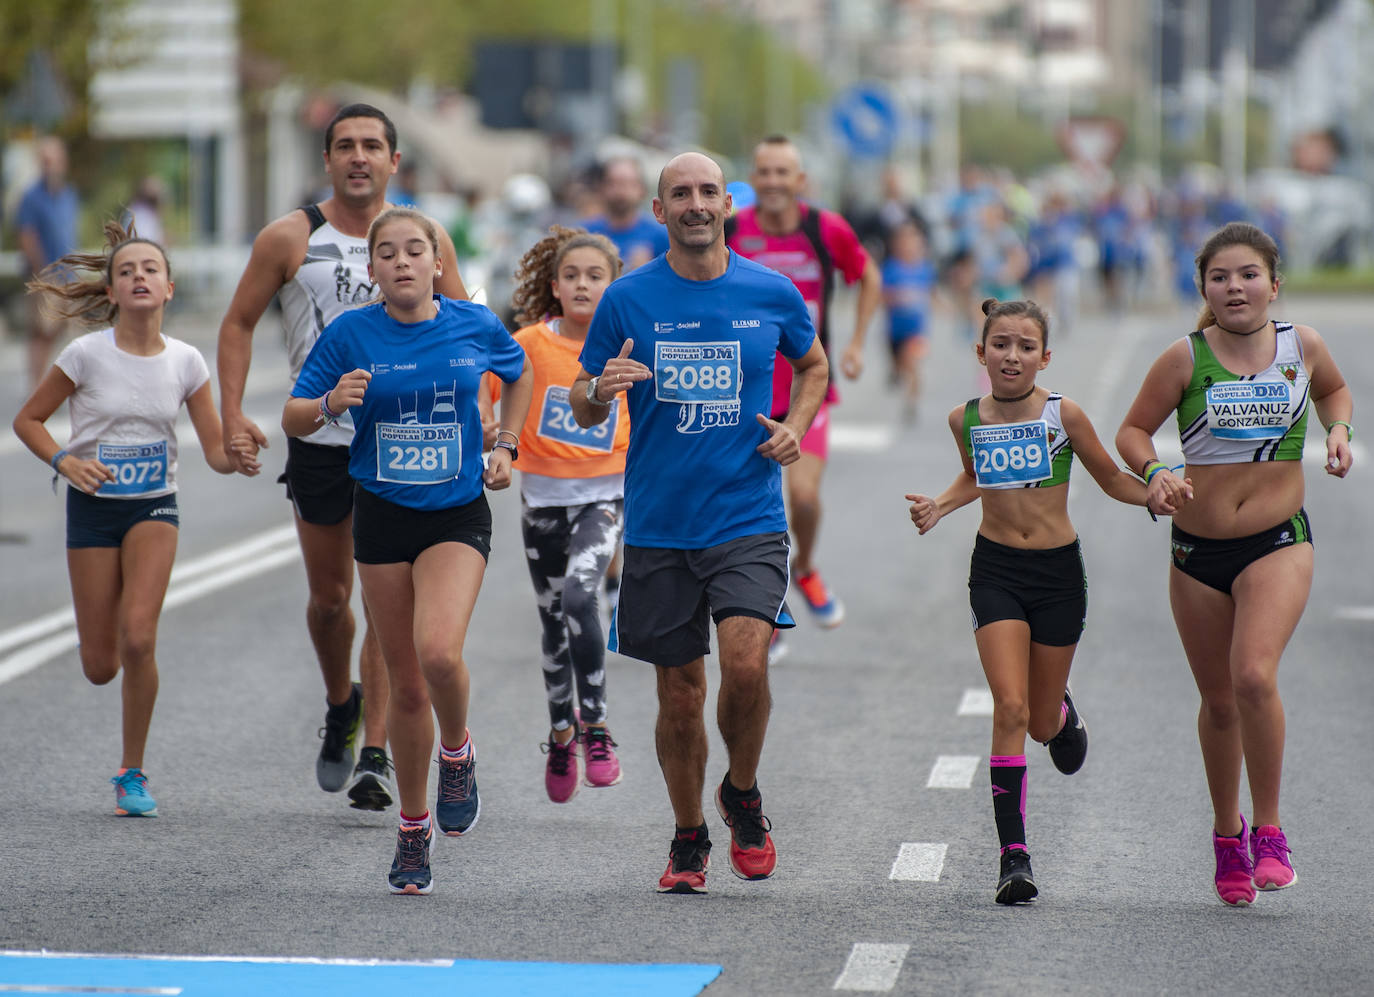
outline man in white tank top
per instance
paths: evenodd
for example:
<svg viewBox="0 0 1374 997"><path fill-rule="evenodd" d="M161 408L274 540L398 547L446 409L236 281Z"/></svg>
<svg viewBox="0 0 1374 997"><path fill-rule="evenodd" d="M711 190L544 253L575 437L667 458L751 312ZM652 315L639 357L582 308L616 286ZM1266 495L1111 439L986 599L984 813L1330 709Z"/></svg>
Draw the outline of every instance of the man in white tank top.
<svg viewBox="0 0 1374 997"><path fill-rule="evenodd" d="M383 112L365 103L342 107L327 127L322 161L334 192L327 200L288 213L262 229L219 331L217 359L227 454L232 435L247 431L264 448L268 438L243 412L244 389L251 360L253 331L274 296L280 295L293 384L322 329L340 313L375 296L369 277L366 235L371 222L387 207L387 184L399 166L395 127ZM335 793L347 787L352 807L384 810L393 800L386 748L387 675L371 626L366 627L360 655L360 684L350 680L355 623L350 607L354 573L351 527L353 484L346 473L352 424L347 417L303 440L290 440L283 482L291 499L309 587L307 625L325 683L328 709L315 773L322 789ZM442 226L438 226L444 274L436 280L436 291L448 297L466 300L453 246ZM354 746L361 726L362 746L355 767Z"/></svg>

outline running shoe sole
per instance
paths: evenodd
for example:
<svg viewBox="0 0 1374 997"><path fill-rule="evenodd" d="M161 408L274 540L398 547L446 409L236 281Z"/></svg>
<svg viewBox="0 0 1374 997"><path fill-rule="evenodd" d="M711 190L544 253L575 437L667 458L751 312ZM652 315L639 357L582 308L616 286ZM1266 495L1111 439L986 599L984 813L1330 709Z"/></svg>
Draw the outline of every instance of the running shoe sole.
<svg viewBox="0 0 1374 997"><path fill-rule="evenodd" d="M1011 905L1028 902L1038 897L1038 888L1030 877L1022 875L1011 876L1005 883L999 883L999 887L995 897L996 902L1003 905Z"/></svg>
<svg viewBox="0 0 1374 997"><path fill-rule="evenodd" d="M390 791L380 778L373 773L367 772L357 777L347 789L351 808L367 811L383 811L392 806L394 801Z"/></svg>
<svg viewBox="0 0 1374 997"><path fill-rule="evenodd" d="M703 895L708 892L705 880L706 873L709 869L709 854L703 860L703 867L699 872L691 871L680 874L669 883L665 883L672 874L666 870L659 882L658 892L662 894ZM687 880L688 876L701 876L701 885L697 887ZM671 858L669 869L671 869Z"/></svg>
<svg viewBox="0 0 1374 997"><path fill-rule="evenodd" d="M436 815L435 819L438 824L441 831L445 836L454 837L460 837L470 832L476 827L480 814L480 797L479 799L471 821L466 827L461 829L445 827L442 822L438 820L436 806Z"/></svg>

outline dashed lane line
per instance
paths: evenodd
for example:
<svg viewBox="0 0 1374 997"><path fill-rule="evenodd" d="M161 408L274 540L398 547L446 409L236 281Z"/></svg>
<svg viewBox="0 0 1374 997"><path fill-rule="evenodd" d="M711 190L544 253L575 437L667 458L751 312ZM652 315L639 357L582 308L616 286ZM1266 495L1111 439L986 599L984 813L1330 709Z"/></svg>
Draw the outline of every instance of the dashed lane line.
<svg viewBox="0 0 1374 997"><path fill-rule="evenodd" d="M903 843L893 864L889 878L895 881L930 882L938 882L943 868L948 846L944 843Z"/></svg>
<svg viewBox="0 0 1374 997"><path fill-rule="evenodd" d="M909 944L876 943L854 943L843 970L832 988L837 990L876 992L892 991L910 948Z"/></svg>
<svg viewBox="0 0 1374 997"><path fill-rule="evenodd" d="M937 757L927 782L927 788L965 789L970 787L981 756L949 755L942 755Z"/></svg>
<svg viewBox="0 0 1374 997"><path fill-rule="evenodd" d="M956 716L993 716L993 696L988 688L969 688L964 691L956 711Z"/></svg>

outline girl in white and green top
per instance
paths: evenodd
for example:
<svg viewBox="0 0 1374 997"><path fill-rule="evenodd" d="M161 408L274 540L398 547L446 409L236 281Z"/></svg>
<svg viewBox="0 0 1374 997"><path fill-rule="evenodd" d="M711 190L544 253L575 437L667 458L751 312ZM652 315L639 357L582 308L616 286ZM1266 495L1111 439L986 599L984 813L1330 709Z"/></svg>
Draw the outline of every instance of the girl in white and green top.
<svg viewBox="0 0 1374 997"><path fill-rule="evenodd" d="M1067 775L1079 770L1087 754L1087 731L1067 689L1070 666L1086 620L1086 582L1077 534L1067 514L1068 478L1075 453L1106 494L1123 502L1143 505L1145 485L1115 466L1082 409L1071 400L1037 385L1036 376L1049 363L1048 318L1035 302L988 299L982 304L986 319L976 356L988 370L991 392L950 411L948 421L963 463L957 478L937 499L911 493L910 516L923 536L948 512L981 499L982 516L971 561L969 585L975 640L994 703L990 768L994 815L1002 851L995 901L1004 904L1027 902L1037 895L1025 841L1026 736L1046 745L1054 766Z"/></svg>

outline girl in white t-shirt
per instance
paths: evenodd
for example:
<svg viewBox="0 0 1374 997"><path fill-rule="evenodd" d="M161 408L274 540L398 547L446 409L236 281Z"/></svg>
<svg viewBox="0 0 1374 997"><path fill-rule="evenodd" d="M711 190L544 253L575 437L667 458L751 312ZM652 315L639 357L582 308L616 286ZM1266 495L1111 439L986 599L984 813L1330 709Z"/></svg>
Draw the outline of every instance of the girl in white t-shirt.
<svg viewBox="0 0 1374 997"><path fill-rule="evenodd" d="M47 269L29 284L30 292L47 295L57 314L92 319L107 327L77 338L65 348L13 420L15 434L67 482L67 555L83 672L92 684L105 685L123 670L123 743L121 768L114 779L117 815L156 816L157 810L141 767L159 681L155 658L158 622L175 554L178 532L176 496L177 444L174 421L185 404L209 465L219 473L230 474L237 466L221 446L221 426L204 359L194 347L161 334L165 306L174 293L166 254L157 243L131 236L115 223L106 223L107 252L70 255L52 265L101 278L57 283ZM64 449L56 442L44 423L65 402L69 402L72 436ZM251 457L258 448L245 433L232 439L233 451ZM257 462L249 459L245 473L258 474Z"/></svg>

